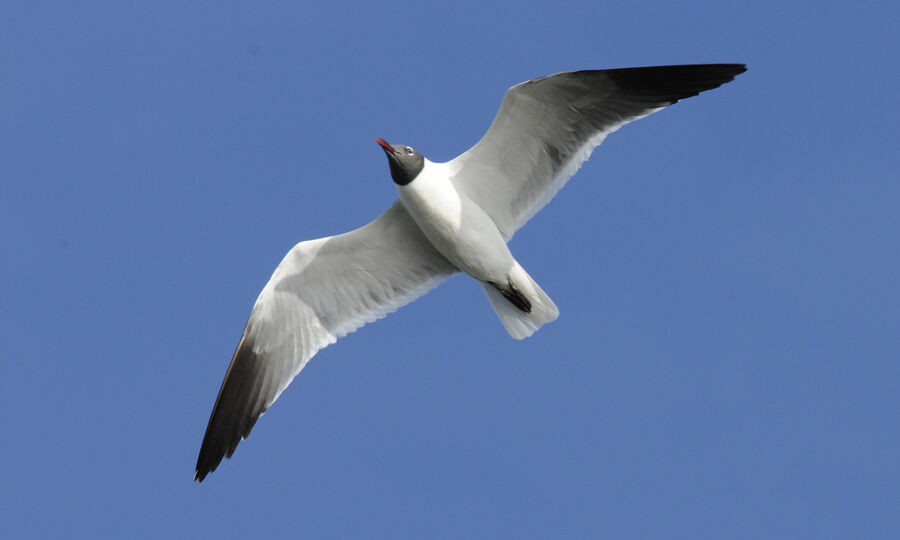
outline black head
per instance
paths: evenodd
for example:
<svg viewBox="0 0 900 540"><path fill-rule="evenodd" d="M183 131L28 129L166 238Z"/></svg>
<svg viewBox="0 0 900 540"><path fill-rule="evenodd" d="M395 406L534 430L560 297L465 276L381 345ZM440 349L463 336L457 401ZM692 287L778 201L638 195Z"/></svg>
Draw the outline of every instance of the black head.
<svg viewBox="0 0 900 540"><path fill-rule="evenodd" d="M424 167L424 156L409 146L401 145L391 145L381 138L377 138L376 141L384 150L389 160L391 175L395 183L402 186L408 184L417 177Z"/></svg>

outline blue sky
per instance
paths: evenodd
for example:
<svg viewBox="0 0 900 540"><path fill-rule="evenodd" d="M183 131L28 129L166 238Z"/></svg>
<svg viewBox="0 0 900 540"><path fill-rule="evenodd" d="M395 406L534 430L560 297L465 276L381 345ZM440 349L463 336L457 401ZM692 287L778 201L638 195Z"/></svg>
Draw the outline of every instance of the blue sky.
<svg viewBox="0 0 900 540"><path fill-rule="evenodd" d="M900 532L900 286L900 208L896 7L895 3L657 3L362 3L21 3L0 8L0 335L3 339L0 535L6 538L799 538L896 537ZM396 196L376 136L413 145L435 162L453 158L482 136L509 85L562 70L704 62L745 62L750 70L734 82L635 123L610 137L568 186L514 238L512 251L560 307L560 318L523 343L510 340L475 283L457 276L425 297L318 354L247 439L202 485L191 482L196 455L216 393L257 294L284 253L297 241L343 232L375 218Z"/></svg>

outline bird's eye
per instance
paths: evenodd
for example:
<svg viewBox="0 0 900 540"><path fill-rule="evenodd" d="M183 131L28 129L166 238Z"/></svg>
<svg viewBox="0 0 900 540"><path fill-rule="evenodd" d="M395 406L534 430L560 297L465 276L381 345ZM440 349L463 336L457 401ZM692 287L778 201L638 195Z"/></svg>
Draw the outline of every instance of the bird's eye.
<svg viewBox="0 0 900 540"><path fill-rule="evenodd" d="M407 155L412 155L414 154L414 150L410 147L406 146L408 147L405 147L405 151Z"/></svg>

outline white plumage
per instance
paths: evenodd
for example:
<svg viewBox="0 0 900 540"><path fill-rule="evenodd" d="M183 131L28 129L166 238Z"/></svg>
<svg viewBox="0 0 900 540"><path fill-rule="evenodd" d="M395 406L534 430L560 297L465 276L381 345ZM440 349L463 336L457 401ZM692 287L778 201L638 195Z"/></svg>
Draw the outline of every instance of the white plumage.
<svg viewBox="0 0 900 540"><path fill-rule="evenodd" d="M516 231L549 202L607 135L629 122L642 118L678 101L727 82L746 69L742 64L721 64L568 72L528 81L508 89L498 113L484 137L468 151L446 163L432 163L409 147L390 145L378 139L387 154L400 199L373 222L349 233L298 243L283 259L258 297L216 400L198 458L195 479L201 481L248 436L256 421L319 350L365 324L382 317L427 292L454 272L465 272L480 283L509 335L521 340L560 315L554 303L518 263L506 245Z"/></svg>

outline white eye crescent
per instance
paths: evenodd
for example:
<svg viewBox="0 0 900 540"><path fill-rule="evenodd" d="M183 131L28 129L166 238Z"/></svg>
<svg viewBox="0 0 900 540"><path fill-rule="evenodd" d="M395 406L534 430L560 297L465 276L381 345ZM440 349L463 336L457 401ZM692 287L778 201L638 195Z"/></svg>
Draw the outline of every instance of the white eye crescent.
<svg viewBox="0 0 900 540"><path fill-rule="evenodd" d="M412 155L414 154L414 150L410 147L406 146L408 147L405 147L405 151L407 155Z"/></svg>

